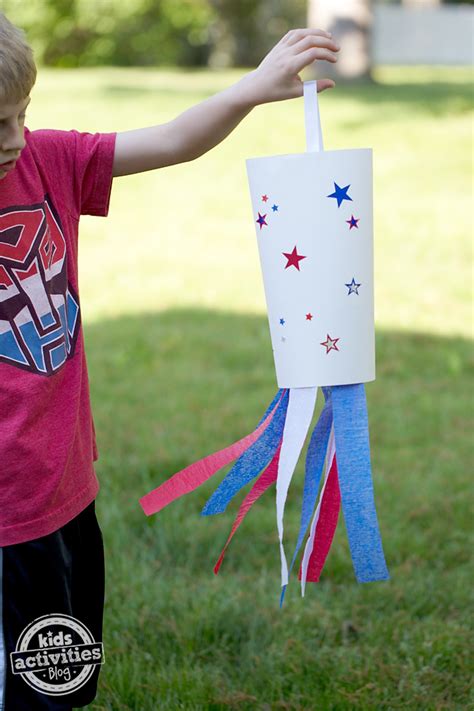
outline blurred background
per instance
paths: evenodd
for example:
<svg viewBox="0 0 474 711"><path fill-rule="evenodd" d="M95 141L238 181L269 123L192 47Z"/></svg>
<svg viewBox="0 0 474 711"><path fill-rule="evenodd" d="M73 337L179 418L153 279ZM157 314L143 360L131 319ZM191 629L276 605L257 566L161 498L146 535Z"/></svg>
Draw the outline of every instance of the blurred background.
<svg viewBox="0 0 474 711"><path fill-rule="evenodd" d="M344 61L337 66L339 74L350 77L368 74L372 64L434 64L469 65L472 59L472 0L342 0L187 0L129 0L125 3L114 0L32 0L26 3L20 0L3 0L2 7L26 31L40 62L48 66L77 67L102 65L139 66L227 67L255 65L289 28L309 25L328 28L342 40Z"/></svg>
<svg viewBox="0 0 474 711"><path fill-rule="evenodd" d="M336 88L320 96L325 149L372 147L374 152L374 198L377 380L367 386L376 503L391 580L388 584L356 585L342 519L320 584L311 586L301 601L295 575L279 611L279 561L273 492L268 492L246 518L217 578L211 573L242 497L216 519L199 518L199 511L223 475L149 520L144 517L137 500L181 467L242 437L254 428L277 389L244 158L305 151L302 99L256 107L226 141L195 162L115 180L108 219L82 218L80 245L81 304L100 457L96 467L102 488L97 503L107 554L107 594L104 644L106 661L94 710L241 709L318 711L356 709L472 709L472 513L468 505L473 467L472 172L472 4L430 1L376 2L349 0L1 0L0 8L27 32L40 68L26 123L31 128L119 131L168 121L193 104L230 85L255 66L289 28L308 25L331 30L342 47ZM291 485L284 530L290 555L299 527L303 472L301 463ZM327 76L333 68L317 63L303 78Z"/></svg>

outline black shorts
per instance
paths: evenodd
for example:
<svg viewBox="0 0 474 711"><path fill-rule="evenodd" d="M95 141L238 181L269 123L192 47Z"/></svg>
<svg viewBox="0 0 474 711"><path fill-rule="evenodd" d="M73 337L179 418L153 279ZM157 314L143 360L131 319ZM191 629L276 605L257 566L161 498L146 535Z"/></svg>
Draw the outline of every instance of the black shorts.
<svg viewBox="0 0 474 711"><path fill-rule="evenodd" d="M17 642L25 629L39 618L52 615L65 615L73 618L86 627L96 643L101 643L104 600L104 553L102 535L97 521L93 502L73 520L55 532L32 541L0 548L0 614L0 658L2 649L2 626L4 654L0 664L0 710L4 702L4 711L69 711L73 708L86 706L95 699L101 665L75 666L73 673L78 674L79 668L91 674L79 689L71 682L71 691L65 692L60 679L49 683L57 683L58 694L45 693L28 684L21 675L13 673L10 653L17 651ZM63 632L63 637L49 637L61 645L69 644ZM53 635L58 628L44 626L43 631ZM37 647L39 638L37 633L30 643ZM42 640L47 647L48 639L44 634ZM80 638L76 636L74 644L81 644ZM64 667L56 672L65 676ZM85 646L75 647L83 652ZM55 672L48 669L48 675Z"/></svg>

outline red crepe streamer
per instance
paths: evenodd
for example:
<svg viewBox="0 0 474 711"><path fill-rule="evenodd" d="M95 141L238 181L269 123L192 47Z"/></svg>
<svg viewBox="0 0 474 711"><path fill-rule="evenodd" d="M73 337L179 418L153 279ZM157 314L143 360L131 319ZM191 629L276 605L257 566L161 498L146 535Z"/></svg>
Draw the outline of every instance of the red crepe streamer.
<svg viewBox="0 0 474 711"><path fill-rule="evenodd" d="M214 572L217 576L221 566L228 546L234 535L252 506L277 479L279 460L281 448L281 441L278 449L270 463L257 480L241 504L230 533L218 560L214 568Z"/></svg>
<svg viewBox="0 0 474 711"><path fill-rule="evenodd" d="M151 515L159 511L178 498L194 490L204 483L220 469L238 457L250 447L261 435L269 425L286 391L282 390L280 399L265 419L255 431L224 449L209 455L195 462L177 473L158 487L154 489L139 500L146 516Z"/></svg>
<svg viewBox="0 0 474 711"><path fill-rule="evenodd" d="M308 562L307 577L307 582L318 582L329 552L335 533L337 525L341 503L341 499L339 487L336 456L334 456L321 503L320 515L316 527L316 531L310 558ZM299 580L301 580L301 566L299 572Z"/></svg>

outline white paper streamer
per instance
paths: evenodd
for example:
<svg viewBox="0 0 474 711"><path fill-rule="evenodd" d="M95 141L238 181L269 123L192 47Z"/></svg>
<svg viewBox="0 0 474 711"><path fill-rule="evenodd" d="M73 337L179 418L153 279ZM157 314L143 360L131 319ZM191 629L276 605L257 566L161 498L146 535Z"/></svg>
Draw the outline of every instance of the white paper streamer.
<svg viewBox="0 0 474 711"><path fill-rule="evenodd" d="M285 504L290 483L310 426L316 402L317 392L317 387L290 389L288 407L282 441L276 487L277 524L280 544L281 566L281 583L283 587L288 584L288 568L283 543L283 519Z"/></svg>
<svg viewBox="0 0 474 711"><path fill-rule="evenodd" d="M324 480L316 510L313 517L310 529L310 534L305 547L302 563L301 582L301 591L302 597L304 597L308 566L313 549L316 529L320 514L320 510L323 497L332 464L335 454L335 446L334 431L332 426L331 431L326 459Z"/></svg>

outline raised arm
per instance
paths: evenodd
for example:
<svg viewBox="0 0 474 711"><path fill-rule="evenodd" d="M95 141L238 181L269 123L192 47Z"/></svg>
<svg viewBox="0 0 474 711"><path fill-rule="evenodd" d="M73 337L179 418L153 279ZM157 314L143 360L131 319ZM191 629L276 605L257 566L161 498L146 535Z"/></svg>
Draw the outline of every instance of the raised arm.
<svg viewBox="0 0 474 711"><path fill-rule="evenodd" d="M168 123L119 133L117 137L113 171L114 177L142 172L195 159L208 151L222 141L256 105L302 96L303 90L302 82L298 75L301 70L316 60L337 61L338 46L329 33L314 29L299 29L288 32L262 61L260 65L235 84L187 110ZM334 81L322 78L318 83L318 92L333 87Z"/></svg>

